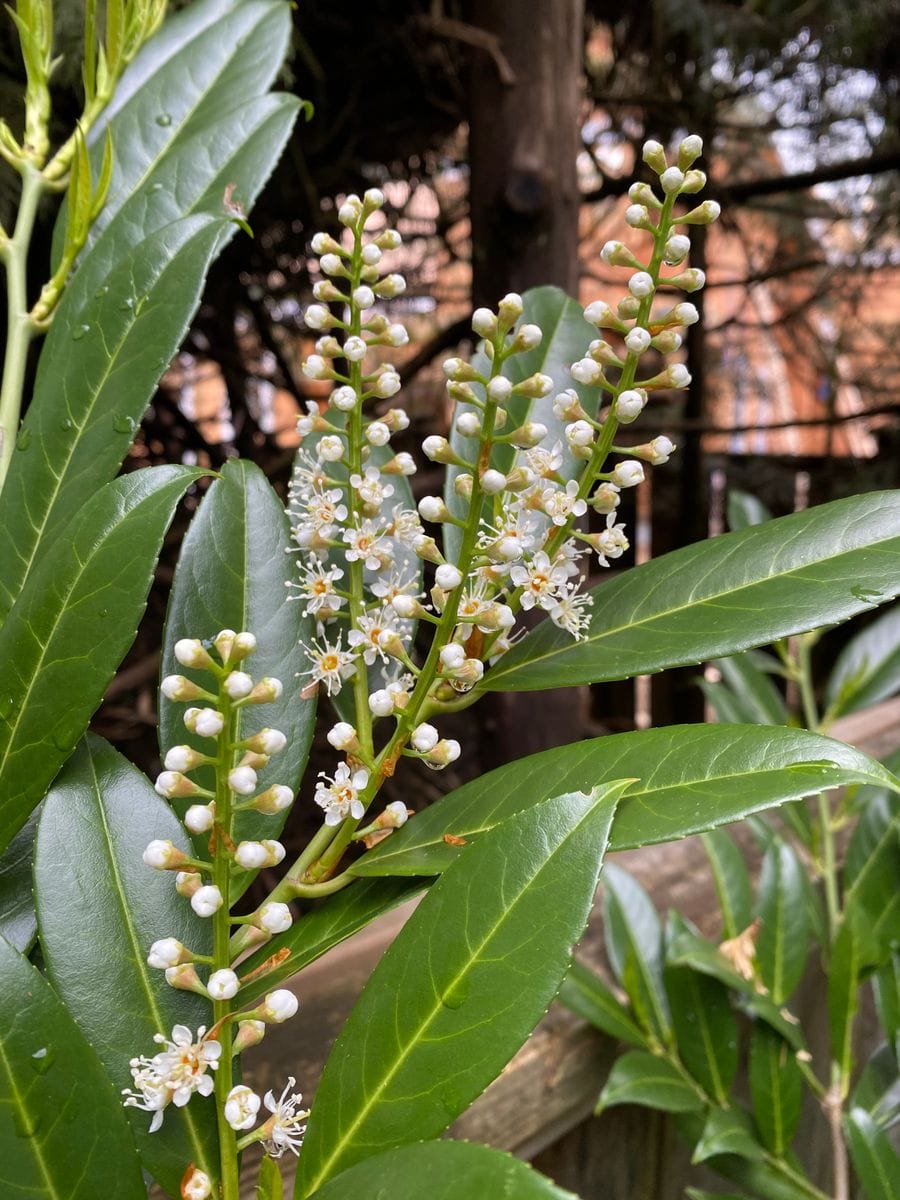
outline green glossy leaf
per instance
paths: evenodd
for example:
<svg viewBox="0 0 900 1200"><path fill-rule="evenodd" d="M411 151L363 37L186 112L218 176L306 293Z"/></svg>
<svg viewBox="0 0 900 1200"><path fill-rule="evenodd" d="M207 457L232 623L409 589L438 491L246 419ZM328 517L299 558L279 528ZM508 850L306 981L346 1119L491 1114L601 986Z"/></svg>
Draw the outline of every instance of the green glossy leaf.
<svg viewBox="0 0 900 1200"><path fill-rule="evenodd" d="M752 914L752 892L749 874L740 850L730 834L724 828L701 834L702 843L709 860L723 920L723 934L725 938L733 938L750 925Z"/></svg>
<svg viewBox="0 0 900 1200"><path fill-rule="evenodd" d="M679 1071L666 1060L642 1051L630 1051L616 1061L601 1094L595 1111L599 1114L609 1108L622 1104L636 1104L668 1112L698 1111L706 1107L702 1095Z"/></svg>
<svg viewBox="0 0 900 1200"><path fill-rule="evenodd" d="M302 616L300 604L288 602L284 585L289 568L290 528L282 504L258 467L244 460L230 460L203 499L184 540L169 601L161 666L162 674L185 674L204 686L211 680L207 674L185 668L174 659L174 643L182 637L209 639L222 629L247 630L257 635L258 649L245 666L255 679L270 675L281 679L285 690L277 702L245 708L240 733L245 737L267 726L281 730L288 738L287 748L258 773L260 791L276 782L297 790L305 768L315 720L315 700L300 700L296 675L308 665L299 641L310 639L311 623ZM188 733L183 724L185 705L160 696L160 743L164 751L173 745L187 743L208 752L209 741ZM235 814L235 840L277 838L287 814L266 815L250 810ZM214 781L211 770L193 775L200 783L212 788ZM238 894L252 880L252 874L241 873L236 879ZM203 835L197 840L198 850L209 840Z"/></svg>
<svg viewBox="0 0 900 1200"><path fill-rule="evenodd" d="M294 922L288 931L274 937L241 964L241 975L253 975L264 963L288 950L290 954L274 968L252 979L241 989L242 1002L251 1003L344 940L367 926L372 920L425 890L432 881L428 879L393 878L360 881L329 898L321 905Z"/></svg>
<svg viewBox="0 0 900 1200"><path fill-rule="evenodd" d="M742 1006L776 1030L798 1051L805 1046L803 1034L796 1022L787 1018L781 1008L775 1004L769 995L759 991L752 981L746 979L738 973L718 948L689 929L682 929L671 941L667 949L667 962L674 966L687 966L718 979L737 994Z"/></svg>
<svg viewBox="0 0 900 1200"><path fill-rule="evenodd" d="M343 1029L323 1073L299 1166L296 1195L305 1198L341 1170L383 1149L439 1134L495 1077L537 1023L560 984L588 917L616 803L627 783L620 781L588 793L571 793L550 799L538 812L510 820L476 845L434 885L383 957Z"/></svg>
<svg viewBox="0 0 900 1200"><path fill-rule="evenodd" d="M276 1161L265 1154L260 1165L256 1193L256 1200L283 1200L284 1194L284 1185L280 1169Z"/></svg>
<svg viewBox="0 0 900 1200"><path fill-rule="evenodd" d="M792 1048L765 1023L756 1022L752 1030L749 1057L749 1077L754 1119L761 1138L766 1148L781 1158L790 1146L798 1126L802 1104L803 1078Z"/></svg>
<svg viewBox="0 0 900 1200"><path fill-rule="evenodd" d="M446 1140L399 1147L354 1166L316 1192L314 1200L421 1200L425 1195L431 1200L499 1200L507 1197L511 1200L578 1200L572 1194L558 1187L525 1163L501 1151L475 1144Z"/></svg>
<svg viewBox="0 0 900 1200"><path fill-rule="evenodd" d="M832 717L868 707L895 694L900 688L900 605L893 605L868 624L841 651L827 681L826 696Z"/></svg>
<svg viewBox="0 0 900 1200"><path fill-rule="evenodd" d="M751 714L750 720L763 724L781 725L787 723L788 714L784 699L772 680L772 671L765 668L771 664L760 661L764 656L754 650L715 661L724 681L743 702Z"/></svg>
<svg viewBox="0 0 900 1200"><path fill-rule="evenodd" d="M73 519L63 543L36 568L0 633L0 659L5 667L0 700L0 848L4 848L38 802L81 735L132 640L149 591L160 545L181 495L204 472L180 467L160 467L138 470L101 488Z"/></svg>
<svg viewBox="0 0 900 1200"><path fill-rule="evenodd" d="M461 851L443 840L445 832L473 841L499 822L534 805L560 789L589 787L616 778L634 777L641 780L622 798L612 830L611 849L624 849L673 840L743 818L776 804L851 782L876 782L897 789L892 776L879 764L842 743L803 731L759 726L692 726L670 727L593 739L528 756L471 781L414 817L407 825L360 859L351 870L358 875L440 873Z"/></svg>
<svg viewBox="0 0 900 1200"><path fill-rule="evenodd" d="M181 216L198 211L222 213L226 185L235 183L234 199L249 209L281 153L299 103L293 97L264 97L280 68L290 36L289 5L271 0L200 0L173 16L137 56L117 86L113 99L92 127L89 140L95 162L99 162L108 128L114 144L114 170L107 202L92 230L79 263L95 288L122 249ZM275 113L279 107L286 111L286 122L266 125L264 113ZM60 219L54 234L54 249L58 255L65 226Z"/></svg>
<svg viewBox="0 0 900 1200"><path fill-rule="evenodd" d="M900 1195L900 1160L887 1135L877 1127L871 1117L862 1108L853 1108L843 1119L852 1164L865 1190L866 1200L897 1200Z"/></svg>
<svg viewBox="0 0 900 1200"><path fill-rule="evenodd" d="M885 1041L871 1054L850 1095L849 1108L861 1108L869 1114L878 1127L888 1129L900 1116L900 1071L896 1054L892 1045Z"/></svg>
<svg viewBox="0 0 900 1200"><path fill-rule="evenodd" d="M751 1160L763 1158L763 1149L753 1136L749 1119L743 1111L733 1106L729 1110L714 1108L709 1113L700 1139L695 1146L691 1161L696 1164L719 1155L733 1155Z"/></svg>
<svg viewBox="0 0 900 1200"><path fill-rule="evenodd" d="M564 433L565 426L553 412L553 399L563 389L575 389L586 411L596 413L598 394L596 389L577 384L568 373L571 364L584 356L589 343L596 338L596 328L585 321L582 305L556 287L544 286L530 289L522 296L524 311L520 322L538 324L544 335L541 344L533 350L508 359L502 373L515 384L539 372L548 376L555 382L552 391L542 400L512 395L503 407L509 415L503 432L512 431L527 420L539 422L549 429L544 443L549 447L559 441L563 459L559 473L565 481L580 475L584 465L571 456ZM457 454L470 463L478 453L478 439L463 437L455 428L455 418L465 412L478 412L472 405L458 404L455 409L451 443ZM451 513L464 519L468 511L467 504L454 490L454 482L461 469L451 465L447 470L444 500ZM444 550L449 560L455 562L459 554L462 530L446 523L443 527ZM511 469L516 454L515 447L501 444L494 447L491 464L505 473ZM490 372L490 362L480 349L473 358L473 365L487 377ZM493 523L491 501L486 501L484 515Z"/></svg>
<svg viewBox="0 0 900 1200"><path fill-rule="evenodd" d="M607 953L614 972L627 993L641 1026L656 1044L666 1044L671 1041L672 1029L662 971L663 951L663 937L660 922L649 896L633 877L626 872L610 865L604 875L604 929Z"/></svg>
<svg viewBox="0 0 900 1200"><path fill-rule="evenodd" d="M726 987L719 981L690 967L668 965L665 971L665 984L679 1055L683 1064L707 1093L721 1104L727 1103L738 1065L738 1029Z"/></svg>
<svg viewBox="0 0 900 1200"><path fill-rule="evenodd" d="M37 925L32 892L32 867L34 839L38 813L34 813L14 837L0 858L0 937L5 938L16 950L27 954L34 942L37 932Z"/></svg>
<svg viewBox="0 0 900 1200"><path fill-rule="evenodd" d="M790 998L803 974L809 949L810 933L809 914L806 903L806 871L791 846L781 838L775 837L769 847L763 861L758 887L757 914L761 921L756 947L756 960L761 976L776 1004L782 1004Z"/></svg>
<svg viewBox="0 0 900 1200"><path fill-rule="evenodd" d="M739 696L724 682L698 678L697 683L706 701L712 708L716 721L723 723L757 723L757 715L751 705L743 698Z"/></svg>
<svg viewBox="0 0 900 1200"><path fill-rule="evenodd" d="M867 806L857 825L848 851L845 870L845 881L849 884L844 897L845 918L861 927L877 949L879 961L886 961L893 947L900 943L900 891L897 886L900 875L900 814L890 798L884 797Z"/></svg>
<svg viewBox="0 0 900 1200"><path fill-rule="evenodd" d="M222 219L198 216L167 228L130 249L109 276L102 295L80 298L76 288L65 294L42 352L34 393L2 495L3 521L0 525L0 557L5 565L0 585L0 609L8 611L33 574L40 559L101 485L114 476L130 445L159 378L184 335L201 295L203 279L223 229Z"/></svg>
<svg viewBox="0 0 900 1200"><path fill-rule="evenodd" d="M42 806L35 855L35 888L41 943L50 980L96 1052L116 1090L132 1086L128 1060L136 1055L153 1053L154 1034L170 1035L174 1024L211 1025L211 1005L200 997L168 986L163 972L147 965L149 946L159 938L174 937L198 954L212 953L212 924L197 917L186 900L175 892L172 875L147 868L141 854L153 838L169 839L187 852L189 842L178 820L142 774L102 739L89 734L62 770ZM143 1166L175 1196L187 1162L193 1162L215 1178L218 1150L213 1102L196 1096L184 1109L168 1108L161 1130L149 1134L150 1114L132 1107L127 1110Z"/></svg>
<svg viewBox="0 0 900 1200"><path fill-rule="evenodd" d="M575 959L559 991L558 1000L572 1011L609 1036L628 1045L644 1049L647 1039L632 1019L628 1009L616 997L608 986L593 972Z"/></svg>
<svg viewBox="0 0 900 1200"><path fill-rule="evenodd" d="M858 1008L858 992L860 975L864 965L864 951L861 931L845 919L839 926L832 945L827 984L827 1003L832 1061L838 1065L844 1078L849 1078L853 1061L852 1045L853 1021Z"/></svg>
<svg viewBox="0 0 900 1200"><path fill-rule="evenodd" d="M759 525L772 519L772 513L763 502L750 493L736 488L730 488L728 492L727 505L727 519L729 528L734 532L755 525Z"/></svg>
<svg viewBox="0 0 900 1200"><path fill-rule="evenodd" d="M895 950L888 962L874 972L872 979L872 985L876 1009L882 1030L893 1047L895 1056L900 1058L900 951Z"/></svg>
<svg viewBox="0 0 900 1200"><path fill-rule="evenodd" d="M688 1200L750 1200L745 1194L729 1193L714 1193L691 1187L685 1189L685 1195Z"/></svg>
<svg viewBox="0 0 900 1200"><path fill-rule="evenodd" d="M124 1111L89 1044L44 977L0 937L0 1187L5 1200L95 1200L99 1197L114 1197L118 1200L143 1200L146 1194Z"/></svg>
<svg viewBox="0 0 900 1200"><path fill-rule="evenodd" d="M515 645L485 677L483 690L531 690L621 679L695 663L762 645L788 635L839 622L889 600L900 593L900 491L869 494L835 502L674 551L606 582L593 590L595 602L587 635L577 642L547 620Z"/></svg>
<svg viewBox="0 0 900 1200"><path fill-rule="evenodd" d="M752 1159L733 1154L720 1154L709 1165L718 1173L760 1200L810 1200L810 1187L806 1182L801 1168L795 1163L790 1163L796 1174L797 1182L776 1167L761 1159ZM680 1133L689 1143L698 1143L704 1131L704 1121L695 1113L677 1114L674 1119Z"/></svg>

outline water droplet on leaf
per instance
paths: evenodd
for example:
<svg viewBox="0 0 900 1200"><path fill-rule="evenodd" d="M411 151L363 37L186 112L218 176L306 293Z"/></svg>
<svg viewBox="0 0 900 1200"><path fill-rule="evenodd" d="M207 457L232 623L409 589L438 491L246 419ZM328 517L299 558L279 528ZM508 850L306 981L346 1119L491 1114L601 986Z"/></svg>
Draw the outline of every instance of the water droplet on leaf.
<svg viewBox="0 0 900 1200"><path fill-rule="evenodd" d="M70 431L74 426L73 421L69 418L64 418L60 424L60 428L64 431Z"/></svg>
<svg viewBox="0 0 900 1200"><path fill-rule="evenodd" d="M138 426L136 421L132 418L123 414L114 414L113 419L113 427L116 432L122 434L134 434Z"/></svg>
<svg viewBox="0 0 900 1200"><path fill-rule="evenodd" d="M168 113L160 113L155 119L157 124L162 127L169 127L172 123L172 116Z"/></svg>
<svg viewBox="0 0 900 1200"><path fill-rule="evenodd" d="M441 1001L444 1006L451 1009L458 1009L464 1004L468 997L469 993L469 982L467 978L463 977L453 983L441 997Z"/></svg>
<svg viewBox="0 0 900 1200"><path fill-rule="evenodd" d="M72 339L78 341L85 337L90 331L90 325L86 324L82 324L75 327L72 332Z"/></svg>
<svg viewBox="0 0 900 1200"><path fill-rule="evenodd" d="M99 299L108 293L109 289L109 286L104 284L97 289L94 294L94 298Z"/></svg>
<svg viewBox="0 0 900 1200"><path fill-rule="evenodd" d="M7 695L0 697L0 718L5 718L9 716L12 710L14 703L13 697Z"/></svg>
<svg viewBox="0 0 900 1200"><path fill-rule="evenodd" d="M43 1047L31 1054L31 1064L36 1073L43 1074L47 1072L54 1063L54 1055L51 1049L47 1047Z"/></svg>
<svg viewBox="0 0 900 1200"><path fill-rule="evenodd" d="M30 430L24 427L19 433L16 444L17 449L23 451L27 449L31 441L32 435Z"/></svg>
<svg viewBox="0 0 900 1200"><path fill-rule="evenodd" d="M29 1138L35 1136L38 1132L40 1121L38 1116L14 1106L13 1113L13 1123L15 1132L18 1137L25 1138Z"/></svg>

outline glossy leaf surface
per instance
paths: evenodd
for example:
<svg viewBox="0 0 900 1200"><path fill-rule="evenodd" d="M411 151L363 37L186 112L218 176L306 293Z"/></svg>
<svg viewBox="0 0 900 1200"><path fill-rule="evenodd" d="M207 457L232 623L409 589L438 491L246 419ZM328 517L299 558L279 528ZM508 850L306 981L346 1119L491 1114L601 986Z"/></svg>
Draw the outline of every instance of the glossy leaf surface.
<svg viewBox="0 0 900 1200"><path fill-rule="evenodd" d="M562 453L561 476L564 480L575 477L584 467L570 455L564 432L565 425L553 413L553 399L563 389L575 389L586 411L593 414L597 407L597 390L577 384L568 373L570 365L584 356L588 345L596 336L596 329L584 319L582 306L558 288L546 286L529 289L523 296L524 311L520 323L538 324L545 334L540 345L532 350L512 357L504 365L503 374L515 384L538 372L550 377L555 385L547 397L535 400L513 394L503 406L509 415L503 432L509 432L528 420L546 425L548 432L544 443L548 448L559 442ZM454 492L454 482L461 469L451 465L447 470L444 500L451 513L465 520L468 504ZM457 454L470 463L478 453L478 440L460 435L454 425L450 441ZM449 561L456 561L459 552L462 530L446 523L443 527L445 552ZM505 473L511 468L516 452L513 446L501 444L494 447L491 464ZM473 365L487 377L490 372L490 361L479 351L473 358ZM478 412L472 405L458 404L454 411L454 420L464 412ZM483 396L479 384L472 384L477 394ZM485 515L490 519L491 507L485 504Z"/></svg>
<svg viewBox="0 0 900 1200"><path fill-rule="evenodd" d="M730 834L724 828L701 834L703 846L709 859L723 920L723 933L726 938L733 938L750 924L752 912L752 892L749 875L740 850Z"/></svg>
<svg viewBox="0 0 900 1200"><path fill-rule="evenodd" d="M871 782L897 788L892 776L878 763L842 743L803 731L753 726L694 726L667 727L588 740L529 756L473 780L414 817L384 843L368 852L351 870L358 875L439 873L463 851L443 840L447 833L472 841L499 822L538 803L560 789L587 788L619 777L639 779L620 802L611 834L610 849L626 849L675 839L740 819L778 803L851 782Z"/></svg>
<svg viewBox="0 0 900 1200"><path fill-rule="evenodd" d="M37 925L32 892L32 872L33 850L37 819L35 812L13 838L0 858L0 937L5 938L16 950L27 954L37 934Z"/></svg>
<svg viewBox="0 0 900 1200"><path fill-rule="evenodd" d="M709 1096L723 1104L727 1103L738 1065L738 1030L726 987L720 981L689 967L668 965L665 971L665 984L679 1055L683 1063Z"/></svg>
<svg viewBox="0 0 900 1200"><path fill-rule="evenodd" d="M646 1045L646 1038L633 1020L629 1011L616 997L608 986L593 972L575 959L562 985L557 998L563 1004L592 1025L608 1035L631 1046L642 1048Z"/></svg>
<svg viewBox="0 0 900 1200"><path fill-rule="evenodd" d="M0 1187L5 1200L33 1200L34 1196L51 1200L97 1200L98 1196L127 1200L144 1200L146 1193L124 1111L89 1044L47 981L26 959L0 937Z"/></svg>
<svg viewBox="0 0 900 1200"><path fill-rule="evenodd" d="M791 1047L765 1023L757 1022L752 1029L749 1058L749 1078L755 1124L765 1146L778 1157L782 1156L790 1146L800 1119L803 1083L802 1076Z"/></svg>
<svg viewBox="0 0 900 1200"><path fill-rule="evenodd" d="M297 919L286 933L277 935L241 964L241 976L251 975L270 959L288 953L276 967L250 980L241 990L242 1002L251 1003L341 942L367 926L371 921L424 890L432 881L427 879L393 878L385 879L361 880L328 899L318 907Z"/></svg>
<svg viewBox="0 0 900 1200"><path fill-rule="evenodd" d="M715 660L715 665L720 671L724 682L747 708L750 722L779 725L787 723L788 714L784 699L773 681L771 671L766 669L770 664L769 656L757 651L747 651L741 654Z"/></svg>
<svg viewBox="0 0 900 1200"><path fill-rule="evenodd" d="M732 1155L753 1160L763 1157L763 1150L752 1134L749 1120L741 1109L733 1107L727 1110L715 1108L710 1111L700 1139L697 1143L691 1161L697 1164L718 1155Z"/></svg>
<svg viewBox="0 0 900 1200"><path fill-rule="evenodd" d="M607 953L616 976L627 993L641 1025L658 1045L671 1041L671 1024L666 993L662 975L663 949L662 929L655 909L650 898L633 877L623 870L609 865L604 876L604 929Z"/></svg>
<svg viewBox="0 0 900 1200"><path fill-rule="evenodd" d="M776 1003L782 1004L792 995L804 971L809 946L810 932L809 914L806 903L806 871L791 846L781 838L775 837L764 856L758 887L758 915L761 921L756 947L756 959L763 980Z"/></svg>
<svg viewBox="0 0 900 1200"><path fill-rule="evenodd" d="M675 1067L663 1059L642 1051L629 1051L616 1061L600 1096L596 1110L597 1114L618 1104L637 1104L668 1112L698 1111L704 1108L703 1096Z"/></svg>
<svg viewBox="0 0 900 1200"><path fill-rule="evenodd" d="M502 1197L517 1200L578 1200L572 1194L559 1188L527 1164L501 1151L475 1144L446 1140L399 1147L354 1166L315 1193L314 1200L421 1200L425 1195L431 1200L498 1200Z"/></svg>
<svg viewBox="0 0 900 1200"><path fill-rule="evenodd" d="M83 297L74 287L65 294L42 352L34 393L2 495L0 531L0 558L5 564L0 585L0 609L9 609L53 542L104 482L113 477L129 448L159 378L183 338L202 291L203 280L224 226L221 218L198 216L172 225L134 246L112 271L99 294Z"/></svg>
<svg viewBox="0 0 900 1200"><path fill-rule="evenodd" d="M40 799L77 742L132 641L150 587L159 549L180 497L203 472L181 467L155 467L136 471L103 487L72 521L63 544L37 567L0 633L0 660L4 665L4 685L0 695L0 846L5 847Z"/></svg>
<svg viewBox="0 0 900 1200"><path fill-rule="evenodd" d="M866 1200L898 1200L900 1196L900 1160L886 1133L878 1129L869 1115L861 1108L853 1108L845 1117L844 1122L852 1164L865 1189Z"/></svg>
<svg viewBox="0 0 900 1200"><path fill-rule="evenodd" d="M348 1020L325 1067L299 1165L296 1196L308 1196L339 1171L379 1151L417 1139L437 1136L495 1077L537 1023L558 988L588 917L616 803L626 784L619 781L589 794L573 793L550 799L537 813L510 820L477 845L436 883L384 955Z"/></svg>
<svg viewBox="0 0 900 1200"><path fill-rule="evenodd" d="M765 504L752 494L737 488L730 488L728 492L727 507L727 519L730 530L735 531L755 525L761 524L772 519L772 514Z"/></svg>
<svg viewBox="0 0 900 1200"><path fill-rule="evenodd" d="M861 931L845 919L840 924L833 942L827 985L827 1006L829 1022L832 1061L839 1065L844 1077L849 1077L853 1061L852 1048L853 1021L858 1008L858 995L859 979L865 960Z"/></svg>
<svg viewBox="0 0 900 1200"><path fill-rule="evenodd" d="M826 698L831 706L831 716L837 716L868 707L895 694L900 688L900 605L893 605L867 624L865 628L851 639L838 656L827 682Z"/></svg>
<svg viewBox="0 0 900 1200"><path fill-rule="evenodd" d="M187 852L187 835L170 809L142 774L102 739L89 734L64 767L42 806L35 856L35 886L42 947L51 982L95 1050L117 1092L132 1085L128 1061L136 1055L155 1053L154 1034L170 1036L173 1025L211 1025L211 1005L200 997L168 986L163 972L145 962L152 942L172 936L197 953L212 953L211 922L196 917L187 900L176 893L172 874L147 868L140 855L153 838L168 839ZM126 1109L144 1167L175 1196L187 1162L193 1162L216 1178L217 1142L213 1101L197 1096L184 1109L168 1108L160 1131L149 1134L150 1114L132 1107Z"/></svg>
<svg viewBox="0 0 900 1200"><path fill-rule="evenodd" d="M889 600L900 593L900 491L869 494L838 501L674 551L604 583L593 590L595 600L590 627L579 642L546 620L517 644L485 677L484 690L531 690L621 679L696 663L766 644L788 635L839 622Z"/></svg>
<svg viewBox="0 0 900 1200"><path fill-rule="evenodd" d="M298 641L310 638L310 622L301 616L301 605L288 602L284 584L289 567L290 530L281 502L258 467L244 460L232 460L224 465L221 478L214 481L193 519L183 543L167 610L161 674L184 674L206 687L211 681L209 674L184 667L174 659L174 643L181 638L209 639L224 628L255 633L259 649L247 659L244 668L256 680L268 675L279 678L285 686L280 700L243 709L241 737L248 736L267 726L282 731L288 739L286 748L258 772L259 791L277 782L297 790L306 764L315 718L315 700L300 700L296 674L308 665ZM208 753L210 741L188 733L182 722L186 705L160 696L160 740L162 751L184 742ZM235 840L278 837L288 810L270 816L250 810L235 814ZM192 778L212 788L212 771L192 773ZM196 844L200 850L209 838L202 834ZM245 886L251 876L241 875Z"/></svg>
<svg viewBox="0 0 900 1200"><path fill-rule="evenodd" d="M256 1191L256 1200L283 1200L284 1192L283 1177L276 1161L265 1154L260 1165Z"/></svg>

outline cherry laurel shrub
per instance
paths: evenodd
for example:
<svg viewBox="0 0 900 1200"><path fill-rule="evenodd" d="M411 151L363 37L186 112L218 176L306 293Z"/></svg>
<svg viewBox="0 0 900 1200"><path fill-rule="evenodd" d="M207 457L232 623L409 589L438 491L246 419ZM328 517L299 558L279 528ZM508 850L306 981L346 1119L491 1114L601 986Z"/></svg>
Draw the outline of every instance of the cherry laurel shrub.
<svg viewBox="0 0 900 1200"><path fill-rule="evenodd" d="M850 617L897 592L900 497L854 498L685 549L588 590L583 576L619 557L628 543L619 498L676 449L667 438L635 443L628 430L657 391L690 382L676 356L697 311L679 295L703 287L703 273L687 266L690 227L719 215L713 201L701 201L700 138L686 137L670 157L651 141L643 154L656 183L633 186L634 249L610 242L604 257L629 272L620 297L582 307L549 288L475 312L476 355L444 364L455 409L451 438L426 438L424 455L447 466L444 494L410 500L415 461L389 444L408 422L385 350L408 340L390 305L404 288L380 190L342 199L334 232L312 239L322 274L306 323L322 334L305 374L330 386L327 403L304 414L288 514L253 463L231 461L208 489L183 543L166 625L159 715L165 769L153 784L86 726L131 641L175 504L203 472L176 465L115 476L150 397L196 306L206 268L259 190L290 131L299 103L268 91L289 37L289 8L278 0L198 0L156 31L160 9L146 0L111 1L102 34L87 4L86 111L67 169L51 175L46 144L52 13L48 0L26 0L16 9L28 74L24 143L2 128L4 154L23 179L18 221L0 243L9 283L10 321L3 390L0 754L0 1045L0 1135L6 1196L140 1197L152 1179L172 1196L236 1200L244 1151L264 1200L284 1194L279 1160L298 1155L294 1196L334 1200L373 1195L564 1197L560 1189L506 1154L440 1137L515 1054L557 993L585 925L606 851L680 838L840 784L898 785L889 771L857 751L811 731L740 724L669 728L593 740L515 762L456 790L410 821L405 803L379 803L380 787L414 756L439 771L463 753L442 720L492 690L525 690L618 679L726 654ZM290 1070L264 1097L242 1080L243 1061L274 1024L304 1019L289 977L402 899L426 894L376 970L337 1040L308 1113ZM314 789L322 826L293 862L278 839L306 766L317 701L330 706L334 765ZM69 206L58 224L52 310L27 296L25 268L37 200L68 181ZM47 329L33 396L17 429L27 344ZM234 907L259 872L280 868L280 881L250 914ZM525 634L519 616L530 609L546 617Z"/></svg>

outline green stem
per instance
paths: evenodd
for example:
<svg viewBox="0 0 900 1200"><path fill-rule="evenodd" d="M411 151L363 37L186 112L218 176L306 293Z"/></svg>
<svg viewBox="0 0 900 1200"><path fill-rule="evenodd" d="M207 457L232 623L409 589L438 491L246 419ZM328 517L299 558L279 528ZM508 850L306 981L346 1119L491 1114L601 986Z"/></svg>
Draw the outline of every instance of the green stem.
<svg viewBox="0 0 900 1200"><path fill-rule="evenodd" d="M213 867L213 881L221 893L224 902L213 916L213 971L231 967L229 898L231 867L231 853L227 842L231 840L233 819L231 794L228 778L234 759L234 752L231 748L238 740L239 714L234 711L225 692L220 689L220 704L224 719L223 729L218 740L218 759L216 769L216 829L227 835L227 841L217 831ZM231 1015L232 1001L213 1001L214 1024L222 1023L217 1034L222 1051L215 1077L215 1100L219 1139L221 1178L221 1200L239 1200L239 1167L236 1134L225 1118L225 1103L233 1085L233 1068L232 1061L233 1035L232 1022L226 1019Z"/></svg>
<svg viewBox="0 0 900 1200"><path fill-rule="evenodd" d="M44 182L40 172L27 163L21 166L23 183L14 235L3 245L1 254L7 270L7 306L8 318L6 347L0 396L0 489L8 472L20 416L29 345L37 330L29 311L27 293L27 260L39 202L44 189Z"/></svg>

